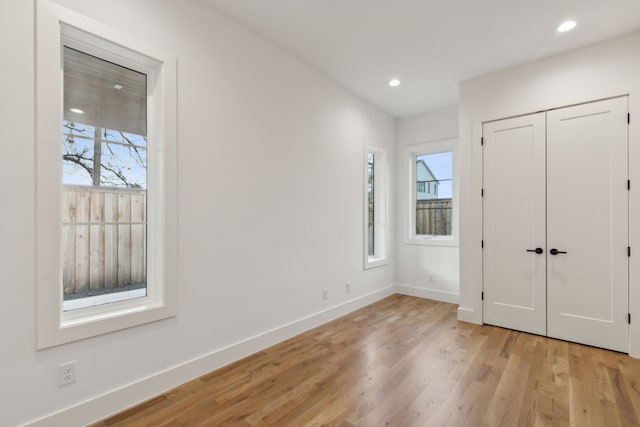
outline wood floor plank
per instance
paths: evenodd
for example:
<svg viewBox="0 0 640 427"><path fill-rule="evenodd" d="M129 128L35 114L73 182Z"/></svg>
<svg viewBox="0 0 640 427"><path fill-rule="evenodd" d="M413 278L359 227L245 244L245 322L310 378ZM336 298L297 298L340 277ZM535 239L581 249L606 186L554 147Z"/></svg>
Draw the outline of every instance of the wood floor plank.
<svg viewBox="0 0 640 427"><path fill-rule="evenodd" d="M406 296L395 295L207 374L92 425L137 427L192 426L471 426L640 426L640 361L622 354L491 326L480 326L457 321L455 305Z"/></svg>
<svg viewBox="0 0 640 427"><path fill-rule="evenodd" d="M632 361L625 358L621 360L618 365L620 372L621 378L624 383L629 400L634 411L635 419L639 421L637 425L640 425L640 376L634 368Z"/></svg>

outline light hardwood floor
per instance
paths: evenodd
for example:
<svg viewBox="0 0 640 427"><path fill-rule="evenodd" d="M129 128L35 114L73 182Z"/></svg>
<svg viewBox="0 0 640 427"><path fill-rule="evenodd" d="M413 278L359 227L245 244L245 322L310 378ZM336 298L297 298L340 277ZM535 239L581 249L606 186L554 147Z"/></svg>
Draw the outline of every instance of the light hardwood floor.
<svg viewBox="0 0 640 427"><path fill-rule="evenodd" d="M395 295L182 385L144 403L95 424L101 426L316 426L324 425L364 426L640 426L640 361L623 354L490 326L481 326L456 321L456 305L405 296Z"/></svg>

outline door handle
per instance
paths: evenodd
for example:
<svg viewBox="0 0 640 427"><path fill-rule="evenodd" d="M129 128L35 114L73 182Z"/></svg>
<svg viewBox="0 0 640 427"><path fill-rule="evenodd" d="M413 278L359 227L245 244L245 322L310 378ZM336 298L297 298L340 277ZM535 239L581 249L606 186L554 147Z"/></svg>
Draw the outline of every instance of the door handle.
<svg viewBox="0 0 640 427"><path fill-rule="evenodd" d="M543 249L541 248L538 248L534 249L530 249L526 251L529 252L535 252L537 254L541 254L543 253Z"/></svg>
<svg viewBox="0 0 640 427"><path fill-rule="evenodd" d="M562 254L566 254L568 252L564 251L558 251L557 249L553 248L548 252L552 255Z"/></svg>

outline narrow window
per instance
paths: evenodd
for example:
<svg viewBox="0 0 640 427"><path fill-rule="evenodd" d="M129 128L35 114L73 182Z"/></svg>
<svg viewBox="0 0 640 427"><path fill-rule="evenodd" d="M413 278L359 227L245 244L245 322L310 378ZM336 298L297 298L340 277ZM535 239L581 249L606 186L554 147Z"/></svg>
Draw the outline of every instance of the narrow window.
<svg viewBox="0 0 640 427"><path fill-rule="evenodd" d="M373 257L375 254L375 234L374 230L375 218L375 177L374 173L375 155L373 152L367 152L367 168L368 172L367 189L367 225L368 247L367 252L369 257Z"/></svg>
<svg viewBox="0 0 640 427"><path fill-rule="evenodd" d="M365 224L364 232L365 236L365 268L369 268L387 264L387 234L386 220L387 214L387 197L386 193L387 165L386 155L384 151L375 147L369 146L366 152L365 183L365 216L364 220Z"/></svg>

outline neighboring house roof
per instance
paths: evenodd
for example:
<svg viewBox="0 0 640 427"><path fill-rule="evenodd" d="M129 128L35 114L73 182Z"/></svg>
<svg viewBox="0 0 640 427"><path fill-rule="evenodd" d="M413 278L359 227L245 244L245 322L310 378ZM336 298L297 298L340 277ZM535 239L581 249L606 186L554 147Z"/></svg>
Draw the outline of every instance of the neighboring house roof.
<svg viewBox="0 0 640 427"><path fill-rule="evenodd" d="M423 160L418 160L416 166L416 181L437 181L436 177L427 165ZM423 169L424 167L424 172L427 174L426 179L420 179L423 177L419 174L421 166Z"/></svg>

